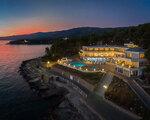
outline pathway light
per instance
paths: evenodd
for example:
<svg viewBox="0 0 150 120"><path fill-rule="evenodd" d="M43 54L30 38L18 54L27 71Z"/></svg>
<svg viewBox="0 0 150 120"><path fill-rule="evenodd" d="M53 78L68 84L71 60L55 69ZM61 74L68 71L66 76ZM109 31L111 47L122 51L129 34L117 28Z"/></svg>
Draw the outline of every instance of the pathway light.
<svg viewBox="0 0 150 120"><path fill-rule="evenodd" d="M103 85L103 88L106 89L109 87L107 85Z"/></svg>

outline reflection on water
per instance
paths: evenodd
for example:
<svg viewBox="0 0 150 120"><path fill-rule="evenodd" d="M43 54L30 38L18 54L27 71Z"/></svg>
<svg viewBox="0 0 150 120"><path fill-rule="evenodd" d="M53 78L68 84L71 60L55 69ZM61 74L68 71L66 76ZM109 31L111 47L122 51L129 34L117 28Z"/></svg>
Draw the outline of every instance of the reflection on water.
<svg viewBox="0 0 150 120"><path fill-rule="evenodd" d="M21 120L26 119L31 120L29 119L35 120L45 111L48 109L46 103L47 105L47 103L40 100L36 100L38 99L35 95L30 89L28 85L24 79L18 74L19 67L22 61L40 56L44 54L45 45L28 45L30 46L24 45L4 45L9 41L0 41L0 120Z"/></svg>

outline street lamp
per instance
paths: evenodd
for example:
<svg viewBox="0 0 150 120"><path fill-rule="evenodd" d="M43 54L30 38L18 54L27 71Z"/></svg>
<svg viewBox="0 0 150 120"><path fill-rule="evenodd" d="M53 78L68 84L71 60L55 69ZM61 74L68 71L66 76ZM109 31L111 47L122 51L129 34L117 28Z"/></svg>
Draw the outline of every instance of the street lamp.
<svg viewBox="0 0 150 120"><path fill-rule="evenodd" d="M103 88L106 89L109 87L107 85L103 85Z"/></svg>

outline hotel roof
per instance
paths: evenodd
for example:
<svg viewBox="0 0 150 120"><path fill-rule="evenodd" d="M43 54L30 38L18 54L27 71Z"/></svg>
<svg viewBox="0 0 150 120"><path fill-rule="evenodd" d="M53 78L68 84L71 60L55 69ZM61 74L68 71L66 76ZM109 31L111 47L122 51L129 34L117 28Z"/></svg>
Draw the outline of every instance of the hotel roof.
<svg viewBox="0 0 150 120"><path fill-rule="evenodd" d="M144 52L145 50L141 48L130 48L125 51L137 52Z"/></svg>
<svg viewBox="0 0 150 120"><path fill-rule="evenodd" d="M110 46L112 45L94 45L96 46L90 45L92 46L82 46L85 47L93 48L106 47L115 47L128 48L125 46L121 46L117 45L119 46L115 45Z"/></svg>

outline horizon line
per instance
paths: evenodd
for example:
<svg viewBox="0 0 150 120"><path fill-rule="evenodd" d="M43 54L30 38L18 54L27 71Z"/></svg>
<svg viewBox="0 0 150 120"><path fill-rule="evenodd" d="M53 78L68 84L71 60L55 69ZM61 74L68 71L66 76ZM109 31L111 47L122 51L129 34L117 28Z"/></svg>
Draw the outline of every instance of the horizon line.
<svg viewBox="0 0 150 120"><path fill-rule="evenodd" d="M106 29L104 28L108 29L106 28L110 29L113 28L111 29L116 28L120 28L133 27L141 25L150 23L150 22L146 22L148 23L142 23L134 25L122 26L109 27L105 27L93 26L81 26L68 28L64 29L66 28L58 30L45 31L33 32L25 34L16 34L12 35L0 36L0 38L7 37L19 36L26 35L34 34L41 33L54 32L66 31L69 30L79 28L99 28Z"/></svg>

